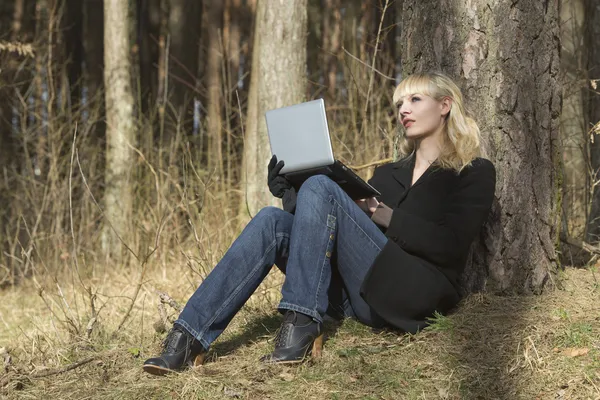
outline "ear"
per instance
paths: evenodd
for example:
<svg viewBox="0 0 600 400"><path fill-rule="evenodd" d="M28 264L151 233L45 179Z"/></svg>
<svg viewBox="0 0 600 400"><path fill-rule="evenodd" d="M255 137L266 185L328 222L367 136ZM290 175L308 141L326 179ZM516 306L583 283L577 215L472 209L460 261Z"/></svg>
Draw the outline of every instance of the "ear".
<svg viewBox="0 0 600 400"><path fill-rule="evenodd" d="M451 110L453 101L450 97L444 97L441 101L441 116L445 118L447 117Z"/></svg>

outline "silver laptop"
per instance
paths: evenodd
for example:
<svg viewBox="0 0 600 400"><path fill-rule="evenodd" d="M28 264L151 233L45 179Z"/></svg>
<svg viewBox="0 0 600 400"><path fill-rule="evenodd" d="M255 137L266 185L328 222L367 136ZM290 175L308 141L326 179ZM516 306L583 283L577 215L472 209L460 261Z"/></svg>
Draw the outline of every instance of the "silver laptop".
<svg viewBox="0 0 600 400"><path fill-rule="evenodd" d="M338 183L353 199L357 199L381 195L378 191L339 161L334 159L323 98L295 105L267 111L265 115L272 154L276 155L279 160L284 160L284 166L280 173L290 180L297 190L308 177L318 174L325 174Z"/></svg>

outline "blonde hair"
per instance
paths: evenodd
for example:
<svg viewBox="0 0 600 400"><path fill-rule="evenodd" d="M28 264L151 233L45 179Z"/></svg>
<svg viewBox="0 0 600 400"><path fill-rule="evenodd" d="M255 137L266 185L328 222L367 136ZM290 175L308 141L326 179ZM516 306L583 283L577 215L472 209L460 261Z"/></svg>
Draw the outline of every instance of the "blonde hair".
<svg viewBox="0 0 600 400"><path fill-rule="evenodd" d="M412 74L400 82L393 95L394 106L398 106L402 98L408 95L418 93L429 96L440 102L446 97L452 99L451 109L445 119L444 134L444 140L442 151L437 160L438 165L446 169L453 169L459 172L471 163L471 161L480 155L480 131L474 119L467 115L465 108L462 94L459 88L452 79L443 74L434 72ZM398 141L398 152L400 158L404 158L415 153L415 144L414 140L407 138L405 130L401 126Z"/></svg>

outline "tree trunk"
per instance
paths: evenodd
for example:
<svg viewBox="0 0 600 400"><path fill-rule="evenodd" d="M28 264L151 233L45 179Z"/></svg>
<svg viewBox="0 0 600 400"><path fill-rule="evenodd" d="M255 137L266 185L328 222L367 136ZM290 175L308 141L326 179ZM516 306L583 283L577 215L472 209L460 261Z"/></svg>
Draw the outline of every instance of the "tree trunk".
<svg viewBox="0 0 600 400"><path fill-rule="evenodd" d="M68 65L68 76L71 98L71 107L78 107L80 100L82 73L83 51L83 5L81 0L66 0L66 4L64 10L64 27L63 36L65 41L66 53L66 58Z"/></svg>
<svg viewBox="0 0 600 400"><path fill-rule="evenodd" d="M585 0L586 5L585 16L586 20L585 25L585 43L584 48L588 51L587 72L590 80L595 81L595 88L593 86L585 92L585 100L587 117L586 132L592 126L596 126L595 133L593 133L593 141L590 145L590 162L592 170L593 184L593 190L591 206L587 224L587 241L598 242L600 239L600 183L600 140L600 128L596 125L600 123L600 8L600 4L594 0Z"/></svg>
<svg viewBox="0 0 600 400"><path fill-rule="evenodd" d="M223 126L222 121L223 115L222 98L222 63L223 57L222 40L223 18L223 4L222 0L212 0L206 4L208 50L206 72L205 77L208 94L207 103L207 125L208 143L208 162L209 168L214 179L217 183L216 187L219 189L223 187L224 173L222 144L223 142Z"/></svg>
<svg viewBox="0 0 600 400"><path fill-rule="evenodd" d="M40 177L46 172L47 144L47 137L48 131L44 124L44 104L43 100L44 94L44 60L41 55L35 58L35 70L34 85L35 89L34 96L34 110L35 122L37 134L35 146L35 160L33 160L33 168L35 176ZM45 42L48 35L45 24L47 11L47 0L36 0L35 15L35 38L40 45Z"/></svg>
<svg viewBox="0 0 600 400"><path fill-rule="evenodd" d="M559 157L557 142L561 101L559 78L559 1L531 2L516 2L501 0L491 3L480 0L465 2L455 0L439 3L404 0L402 15L403 76L421 70L438 69L457 79L480 126L488 156L495 164L497 172L496 201L471 265L467 268L464 279L467 291L483 289L487 270L493 279L490 283L493 289L504 292L539 292L552 281L550 277L557 269L556 251L557 219L560 208L557 168Z"/></svg>
<svg viewBox="0 0 600 400"><path fill-rule="evenodd" d="M131 171L133 166L133 154L130 145L135 146L135 131L133 116L133 99L131 83L131 72L129 29L129 12L127 0L105 0L104 5L104 14L105 18L104 31L104 76L106 106L107 138L104 204L106 220L103 228L102 245L104 253L118 256L121 248L113 228L120 236L126 240L131 224L133 198L132 193Z"/></svg>
<svg viewBox="0 0 600 400"><path fill-rule="evenodd" d="M175 113L175 120L181 119L183 123L181 127L184 132L191 132L193 125L191 103L198 64L198 52L199 30L196 22L200 20L201 12L201 3L196 0L170 0L169 21L169 31L171 48L170 52L169 69L170 93L171 91L170 101Z"/></svg>
<svg viewBox="0 0 600 400"><path fill-rule="evenodd" d="M325 83L327 87L327 92L331 100L335 99L337 78L338 56L341 49L341 37L342 33L341 14L341 0L325 0L325 7L328 12L324 13L323 34L323 50L325 53L325 61L324 65L325 77Z"/></svg>
<svg viewBox="0 0 600 400"><path fill-rule="evenodd" d="M165 130L165 114L167 103L168 75L170 44L168 33L169 0L160 0L158 49L157 72L158 76L156 105L158 113L158 118L159 142L164 144ZM161 145L159 153L163 150ZM163 161L160 155L159 160Z"/></svg>
<svg viewBox="0 0 600 400"><path fill-rule="evenodd" d="M227 186L230 185L239 178L239 164L238 149L241 145L240 136L241 129L238 109L237 105L238 85L240 78L241 40L241 25L243 21L243 13L244 11L241 0L227 0L225 3L224 18L223 41L225 47L226 63L225 77L226 99L225 119L226 145L225 159L226 164L225 169Z"/></svg>
<svg viewBox="0 0 600 400"><path fill-rule="evenodd" d="M589 184L591 176L587 173L589 166L588 149L589 139L588 130L585 125L584 96L588 94L586 82L587 58L588 50L584 42L584 16L585 0L561 0L561 13L560 34L562 50L560 55L561 59L561 80L563 99L560 134L562 157L562 194L561 236L566 237L584 238L587 218L587 209L591 192ZM560 256L561 262L570 265L585 263L585 257L580 257L580 250L573 252L574 247L561 240Z"/></svg>
<svg viewBox="0 0 600 400"><path fill-rule="evenodd" d="M259 0L257 7L254 55L247 120L245 148L245 191L250 214L255 215L263 206L275 204L274 200L267 188L267 165L271 156L264 113L269 110L298 103L304 100L306 85L306 46L307 24L307 0L297 0L293 2L282 0Z"/></svg>
<svg viewBox="0 0 600 400"><path fill-rule="evenodd" d="M149 116L149 112L156 104L158 79L156 66L158 58L158 40L160 33L160 6L161 0L137 0L137 4L139 15L137 41L140 51L140 75L142 102L142 113Z"/></svg>

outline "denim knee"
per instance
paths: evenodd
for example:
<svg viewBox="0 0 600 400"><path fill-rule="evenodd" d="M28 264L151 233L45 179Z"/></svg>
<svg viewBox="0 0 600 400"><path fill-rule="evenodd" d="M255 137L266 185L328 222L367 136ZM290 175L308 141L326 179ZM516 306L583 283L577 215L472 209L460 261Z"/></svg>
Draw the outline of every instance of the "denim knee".
<svg viewBox="0 0 600 400"><path fill-rule="evenodd" d="M272 220L276 221L284 211L277 207L271 206L266 206L259 210L259 212L255 215L253 219L255 219L261 222L271 222Z"/></svg>
<svg viewBox="0 0 600 400"><path fill-rule="evenodd" d="M308 190L319 193L330 193L329 187L330 188L337 184L327 176L322 174L314 175L308 178L302 185L299 192L301 193L303 190Z"/></svg>
<svg viewBox="0 0 600 400"><path fill-rule="evenodd" d="M259 224L265 228L269 227L274 231L278 221L285 217L286 212L276 207L272 206L268 206L263 208L256 214L252 220L252 223Z"/></svg>

